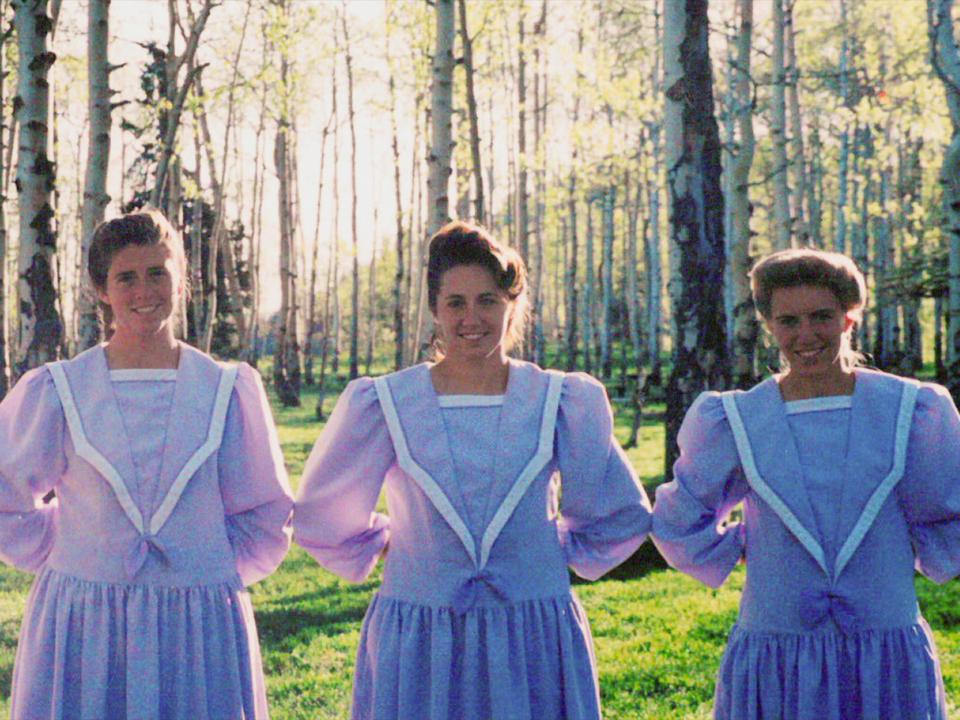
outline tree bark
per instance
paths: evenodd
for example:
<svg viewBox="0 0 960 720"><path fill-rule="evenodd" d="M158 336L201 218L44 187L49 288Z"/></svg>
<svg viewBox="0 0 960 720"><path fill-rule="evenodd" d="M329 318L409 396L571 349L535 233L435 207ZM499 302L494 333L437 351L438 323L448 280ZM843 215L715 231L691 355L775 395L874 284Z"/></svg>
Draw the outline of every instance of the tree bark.
<svg viewBox="0 0 960 720"><path fill-rule="evenodd" d="M664 125L671 236L671 294L674 322L673 365L667 390L666 431L666 469L668 473L677 455L676 437L685 413L697 395L704 390L725 388L729 382L722 295L724 258L723 227L723 199L720 184L720 139L714 112L706 0L687 0L665 5L664 51L666 96Z"/></svg>
<svg viewBox="0 0 960 720"><path fill-rule="evenodd" d="M784 64L785 50L784 42L785 22L783 4L784 0L773 0L773 31L771 123L770 131L773 142L773 167L774 241L776 249L785 249L790 247L792 234L792 221L790 212L789 163L787 156L786 111L785 91L786 81Z"/></svg>
<svg viewBox="0 0 960 720"><path fill-rule="evenodd" d="M105 209L111 198L106 192L107 170L109 164L111 121L111 90L109 86L110 66L108 57L110 0L90 0L88 12L88 35L87 39L89 138L84 186L81 233L82 257L86 258L95 228L103 221ZM101 334L94 289L81 276L77 296L79 308L78 349L90 348L99 342Z"/></svg>
<svg viewBox="0 0 960 720"><path fill-rule="evenodd" d="M755 352L759 329L748 276L752 261L750 250L750 219L752 211L749 196L749 177L754 155L755 145L752 117L754 106L750 76L753 15L753 0L738 0L740 19L740 29L737 39L737 52L735 90L736 114L739 133L738 151L733 163L731 178L731 219L730 260L734 294L733 384L738 388L747 389L756 383Z"/></svg>
<svg viewBox="0 0 960 720"><path fill-rule="evenodd" d="M480 140L477 105L475 86L473 55L473 42L468 30L466 0L458 0L458 5L460 22L459 27L462 50L462 59L465 75L465 85L470 134L471 172L473 179L473 216L475 221L480 224L484 224L484 210L485 204L480 146Z"/></svg>
<svg viewBox="0 0 960 720"><path fill-rule="evenodd" d="M53 28L52 18L47 15L47 0L16 0L13 4L18 46L18 76L17 97L14 102L19 126L19 152L16 174L20 239L18 273L20 329L15 371L17 378L29 369L58 358L62 331L61 319L57 309L57 288L54 265L56 237L51 225L54 214L51 197L55 182L54 165L48 157L49 84L46 75L57 57L47 48L47 38Z"/></svg>
<svg viewBox="0 0 960 720"><path fill-rule="evenodd" d="M351 380L359 377L359 298L360 286L357 214L358 195L357 186L357 150L354 95L353 67L349 32L347 22L347 13L345 9L340 15L344 44L347 80L348 100L348 115L351 144L351 232L352 262L350 348L349 376Z"/></svg>

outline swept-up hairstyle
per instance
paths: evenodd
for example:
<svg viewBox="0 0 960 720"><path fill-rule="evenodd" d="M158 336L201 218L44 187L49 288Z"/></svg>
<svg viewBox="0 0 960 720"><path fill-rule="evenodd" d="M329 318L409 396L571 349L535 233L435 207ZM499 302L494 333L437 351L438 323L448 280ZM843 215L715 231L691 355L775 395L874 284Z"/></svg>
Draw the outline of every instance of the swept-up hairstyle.
<svg viewBox="0 0 960 720"><path fill-rule="evenodd" d="M99 224L93 233L88 251L87 268L89 279L95 291L102 291L106 289L110 266L117 253L131 245L146 246L163 244L169 247L180 271L181 282L187 282L185 253L181 236L159 210L152 208L145 208ZM108 332L112 326L113 315L109 305L99 302L103 323Z"/></svg>
<svg viewBox="0 0 960 720"><path fill-rule="evenodd" d="M774 290L807 285L826 288L834 294L845 313L854 320L854 329L861 321L867 295L864 276L852 259L842 253L806 248L799 248L775 252L759 260L750 271L752 296L759 315L766 321L771 320L771 304ZM863 357L849 346L851 331L844 334L841 350L841 362L846 369L859 364Z"/></svg>
<svg viewBox="0 0 960 720"><path fill-rule="evenodd" d="M467 265L480 266L490 272L496 285L514 303L505 340L507 350L521 343L525 332L528 311L526 271L524 262L517 252L500 244L481 226L461 221L454 221L441 228L430 240L427 276L428 305L432 313L436 313L437 301L444 273L455 267Z"/></svg>

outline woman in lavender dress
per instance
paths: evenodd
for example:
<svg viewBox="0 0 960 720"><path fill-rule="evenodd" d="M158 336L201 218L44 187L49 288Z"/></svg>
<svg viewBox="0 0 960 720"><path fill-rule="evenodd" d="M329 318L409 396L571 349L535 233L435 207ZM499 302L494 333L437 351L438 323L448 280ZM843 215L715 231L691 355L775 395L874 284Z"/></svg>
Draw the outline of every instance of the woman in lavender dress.
<svg viewBox="0 0 960 720"><path fill-rule="evenodd" d="M351 717L381 720L598 719L600 715L595 663L587 617L570 588L567 566L586 578L595 579L628 557L641 543L650 526L648 500L612 434L611 412L602 385L587 376L549 371L506 357L511 341L522 335L526 295L524 266L516 252L502 248L478 227L452 222L431 239L428 272L428 300L442 348L442 359L379 378L354 380L343 393L306 466L294 516L295 539L325 567L354 582L366 578L380 557L386 555L383 583L365 616L357 658ZM384 484L389 517L374 510Z"/></svg>
<svg viewBox="0 0 960 720"><path fill-rule="evenodd" d="M177 233L157 211L141 211L100 225L92 239L88 273L114 331L108 342L65 362L52 363L26 373L0 405L0 558L37 575L24 614L13 676L12 718L195 720L199 718L268 718L254 616L245 586L273 572L288 550L291 498L270 412L257 374L246 365L226 366L174 339L173 319L184 288L185 255ZM45 505L40 500L53 489L57 499Z"/></svg>
<svg viewBox="0 0 960 720"><path fill-rule="evenodd" d="M679 434L680 453L671 482L658 488L654 524L655 542L672 565L716 588L740 560L745 558L747 573L739 614L722 660L715 694L715 718L742 720L943 720L947 714L938 658L929 629L919 612L914 587L914 567L940 583L960 573L960 419L945 388L857 367L849 337L861 318L865 297L864 277L845 255L811 250L787 250L760 260L751 273L756 307L779 346L785 369L748 392L704 393L689 410ZM743 523L724 523L733 507L743 501Z"/></svg>

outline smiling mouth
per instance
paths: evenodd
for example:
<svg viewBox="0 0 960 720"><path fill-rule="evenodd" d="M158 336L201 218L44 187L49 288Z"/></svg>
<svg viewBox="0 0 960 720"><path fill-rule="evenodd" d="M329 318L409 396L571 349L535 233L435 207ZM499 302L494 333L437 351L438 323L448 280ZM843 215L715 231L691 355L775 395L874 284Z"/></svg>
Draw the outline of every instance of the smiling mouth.
<svg viewBox="0 0 960 720"><path fill-rule="evenodd" d="M801 350L794 351L796 355L802 358L811 358L815 357L820 354L823 350L823 348L819 348L815 349Z"/></svg>
<svg viewBox="0 0 960 720"><path fill-rule="evenodd" d="M133 313L140 314L149 314L155 312L160 306L159 304L145 307L133 308L131 309Z"/></svg>

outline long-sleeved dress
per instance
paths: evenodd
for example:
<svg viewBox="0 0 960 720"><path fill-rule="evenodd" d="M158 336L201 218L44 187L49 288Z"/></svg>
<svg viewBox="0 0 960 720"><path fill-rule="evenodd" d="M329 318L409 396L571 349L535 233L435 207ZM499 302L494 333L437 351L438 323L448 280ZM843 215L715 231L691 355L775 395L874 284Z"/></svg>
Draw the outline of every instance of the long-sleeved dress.
<svg viewBox="0 0 960 720"><path fill-rule="evenodd" d="M914 567L940 583L960 573L960 419L945 388L857 368L854 395L783 402L775 379L768 379L749 392L704 393L689 411L679 434L681 452L671 482L658 488L654 524L654 540L671 565L716 588L743 556L748 571L739 613L720 666L715 698L715 718L743 720L852 720L856 719L941 720L947 715L936 646L918 608L914 587ZM723 522L742 499L743 522Z"/></svg>
<svg viewBox="0 0 960 720"><path fill-rule="evenodd" d="M593 580L632 554L650 529L649 501L622 451L612 437L612 418L603 387L584 374L565 375L513 360L505 396L436 395L426 363L373 381L364 377L347 386L307 462L294 513L294 539L327 568L352 581L365 579L388 546L382 585L365 616L357 659L352 708L353 719L488 720L559 719L594 720L600 716L595 663L588 621L569 584L568 567ZM385 482L389 518L374 509ZM558 516L556 471L563 480Z"/></svg>
<svg viewBox="0 0 960 720"><path fill-rule="evenodd" d="M274 571L288 549L292 501L271 415L258 376L247 366L223 366L183 344L177 370L108 370L103 347L96 347L67 362L49 364L25 374L0 405L0 559L37 575L25 609L14 669L11 712L13 718L192 720L207 718L268 718L253 608L244 587ZM57 499L45 505L40 498L55 489Z"/></svg>

